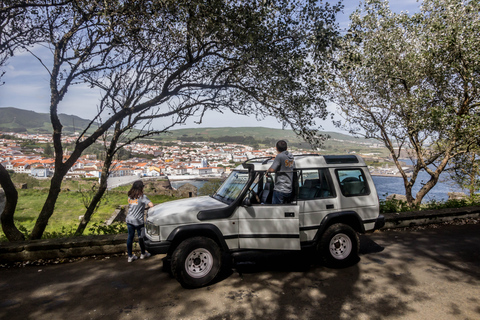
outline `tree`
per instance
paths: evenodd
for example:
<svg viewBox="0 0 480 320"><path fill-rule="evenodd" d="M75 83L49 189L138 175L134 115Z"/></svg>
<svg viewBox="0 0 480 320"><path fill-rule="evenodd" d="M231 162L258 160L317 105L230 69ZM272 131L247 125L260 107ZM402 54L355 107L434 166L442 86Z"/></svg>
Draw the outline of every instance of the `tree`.
<svg viewBox="0 0 480 320"><path fill-rule="evenodd" d="M86 207L86 211L79 224L75 233L75 237L82 235L88 224L101 203L101 200L107 189L107 180L110 175L114 157L124 150L123 148L135 141L152 135L161 133L166 131L177 124L181 123L185 120L180 117L173 121L170 126L159 131L150 128L152 119L149 119L141 130L136 130L135 127L143 118L143 112L123 123L122 121L116 121L113 133L110 137L106 132L103 139L105 150L105 159L103 165L98 187L95 193ZM103 98L101 102L102 106L106 104L113 107L117 102L124 103L116 96L107 96ZM117 82L112 84L113 87L118 86Z"/></svg>
<svg viewBox="0 0 480 320"><path fill-rule="evenodd" d="M54 156L54 153L50 143L47 143L44 149L44 154L45 156L50 157Z"/></svg>
<svg viewBox="0 0 480 320"><path fill-rule="evenodd" d="M16 1L4 0L0 4L0 68L5 65L9 57L15 54L24 47L38 43L40 33L42 32L43 24L38 22L34 23L30 14L31 11L40 8L63 6L72 0L59 1L55 0L46 1L38 0ZM0 70L0 80L6 72Z"/></svg>
<svg viewBox="0 0 480 320"><path fill-rule="evenodd" d="M24 235L17 228L14 223L14 214L16 206L18 199L18 193L11 179L9 174L3 165L0 162L0 186L4 189L6 201L6 203L3 211L0 215L3 232L9 241L20 241L25 239Z"/></svg>
<svg viewBox="0 0 480 320"><path fill-rule="evenodd" d="M470 197L474 197L477 192L480 191L480 156L478 151L470 151L472 152L465 153L453 158L450 166L447 170L449 174L450 179L452 180L463 189L468 189Z"/></svg>
<svg viewBox="0 0 480 320"><path fill-rule="evenodd" d="M217 179L211 179L213 180L209 180L198 190L198 194L202 196L203 195L213 195L223 183L223 180Z"/></svg>
<svg viewBox="0 0 480 320"><path fill-rule="evenodd" d="M128 1L116 2L70 1L60 6L48 6L27 10L26 25L42 31L29 43L38 43L48 47L52 53L52 62L44 61L29 48L25 48L48 70L50 77L50 113L53 132L53 145L55 153L55 172L52 178L49 193L31 234L33 240L41 237L53 212L63 178L85 150L117 123L137 117L139 121L158 118L198 116L199 123L207 110L230 110L237 113L263 117L272 115L289 124L295 131L311 141L315 138L315 118L325 119L327 113L322 95L325 84L323 78L315 73L315 66L311 62L313 39L317 39L325 55L336 34L329 25L339 7L321 6L314 1L248 1L239 3L222 1ZM98 113L77 139L72 154L65 158L61 140L63 127L58 115L61 104L70 87L83 82L103 90L103 97L121 97L120 102L99 108ZM20 23L17 34L24 34L25 30ZM16 35L11 32L9 40Z"/></svg>
<svg viewBox="0 0 480 320"><path fill-rule="evenodd" d="M391 12L386 1L368 1L351 15L351 27L341 41L341 49L336 57L332 95L345 119L343 123L351 132L382 141L388 149L403 179L407 200L410 205L419 205L424 197L435 185L451 159L466 152L476 141L480 124L479 113L480 56L479 19L480 5L479 1L436 0L424 0L420 13L412 15ZM410 178L399 161L402 151L406 151L413 163L413 171ZM411 191L421 170L428 173L430 178L414 196Z"/></svg>

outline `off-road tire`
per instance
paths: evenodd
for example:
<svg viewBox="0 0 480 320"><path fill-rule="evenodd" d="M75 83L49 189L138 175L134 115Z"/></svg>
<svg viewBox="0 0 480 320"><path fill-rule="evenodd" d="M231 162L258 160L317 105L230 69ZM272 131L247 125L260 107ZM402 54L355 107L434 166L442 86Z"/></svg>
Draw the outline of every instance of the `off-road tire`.
<svg viewBox="0 0 480 320"><path fill-rule="evenodd" d="M221 250L215 241L206 237L194 237L185 240L179 244L172 254L171 264L171 268L173 275L184 288L197 288L205 286L213 280L217 275L221 267L222 259Z"/></svg>
<svg viewBox="0 0 480 320"><path fill-rule="evenodd" d="M357 263L359 259L358 257L359 247L359 238L357 233L353 228L348 225L340 223L336 223L328 227L322 236L317 248L321 256L321 260L325 266L333 268L341 268L348 267Z"/></svg>
<svg viewBox="0 0 480 320"><path fill-rule="evenodd" d="M162 271L168 273L172 278L173 276L173 274L171 264L171 257L169 254L162 259Z"/></svg>

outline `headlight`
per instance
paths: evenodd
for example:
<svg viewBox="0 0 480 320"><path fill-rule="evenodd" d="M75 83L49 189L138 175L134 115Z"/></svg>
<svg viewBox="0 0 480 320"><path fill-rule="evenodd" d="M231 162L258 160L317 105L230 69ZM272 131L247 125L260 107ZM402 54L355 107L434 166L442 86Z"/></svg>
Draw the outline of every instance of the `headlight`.
<svg viewBox="0 0 480 320"><path fill-rule="evenodd" d="M150 235L154 236L158 236L160 233L160 226L157 226L149 222L147 222L146 227L146 232Z"/></svg>

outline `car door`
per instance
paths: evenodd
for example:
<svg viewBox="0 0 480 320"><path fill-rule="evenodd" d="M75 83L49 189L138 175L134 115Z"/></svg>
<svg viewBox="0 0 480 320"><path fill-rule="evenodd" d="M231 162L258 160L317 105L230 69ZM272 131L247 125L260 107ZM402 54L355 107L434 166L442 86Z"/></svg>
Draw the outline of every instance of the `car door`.
<svg viewBox="0 0 480 320"><path fill-rule="evenodd" d="M326 215L339 211L338 198L328 169L303 169L297 171L298 181L297 201L299 205L301 214L300 225L300 234L301 242L312 241L316 234L322 221Z"/></svg>
<svg viewBox="0 0 480 320"><path fill-rule="evenodd" d="M300 250L299 225L299 206L295 204L283 204L279 205L265 204L255 204L257 205L241 206L237 208L237 212L239 227L239 247L242 249L258 249L281 250Z"/></svg>

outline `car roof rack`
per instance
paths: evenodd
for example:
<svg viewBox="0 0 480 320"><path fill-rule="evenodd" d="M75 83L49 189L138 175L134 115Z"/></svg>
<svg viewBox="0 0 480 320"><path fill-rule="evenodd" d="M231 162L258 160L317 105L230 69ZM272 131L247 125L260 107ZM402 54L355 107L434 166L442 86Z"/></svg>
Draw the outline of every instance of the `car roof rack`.
<svg viewBox="0 0 480 320"><path fill-rule="evenodd" d="M296 158L310 156L321 156L318 154L294 154L293 156Z"/></svg>
<svg viewBox="0 0 480 320"><path fill-rule="evenodd" d="M357 156L353 155L325 155L324 158L326 163L329 164L346 164L359 163Z"/></svg>
<svg viewBox="0 0 480 320"><path fill-rule="evenodd" d="M254 163L260 163L265 164L270 160L275 158L272 156L269 157L260 157L249 159L248 159L242 163L242 166L245 168L249 168L254 165L252 164Z"/></svg>

